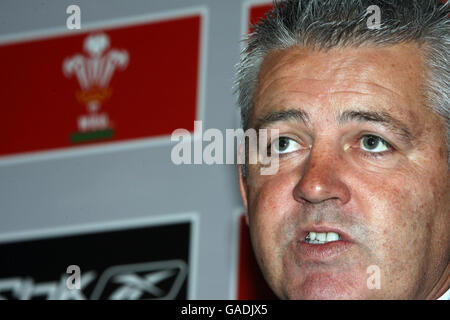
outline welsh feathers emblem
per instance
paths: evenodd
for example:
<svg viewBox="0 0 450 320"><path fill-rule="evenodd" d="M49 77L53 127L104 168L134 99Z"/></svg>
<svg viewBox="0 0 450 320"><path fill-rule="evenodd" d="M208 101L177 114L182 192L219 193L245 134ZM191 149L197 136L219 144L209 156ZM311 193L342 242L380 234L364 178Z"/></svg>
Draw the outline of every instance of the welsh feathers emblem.
<svg viewBox="0 0 450 320"><path fill-rule="evenodd" d="M101 112L101 106L112 94L112 90L109 85L115 71L118 70L123 70L127 67L129 60L129 56L126 50L109 49L110 45L110 38L105 34L102 33L89 35L85 40L83 49L87 55L77 54L66 59L63 63L63 72L66 77L69 78L75 75L78 81L81 90L75 93L78 101L87 108L88 114L80 116L77 120L77 124L79 132L72 134L71 138L72 142L80 142L108 138L112 137L113 132L107 112Z"/></svg>

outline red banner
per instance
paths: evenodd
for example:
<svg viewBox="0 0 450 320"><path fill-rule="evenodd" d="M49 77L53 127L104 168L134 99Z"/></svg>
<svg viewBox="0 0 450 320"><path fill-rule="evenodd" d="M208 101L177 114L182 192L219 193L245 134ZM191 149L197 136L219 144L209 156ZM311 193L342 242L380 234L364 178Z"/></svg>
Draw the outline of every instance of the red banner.
<svg viewBox="0 0 450 320"><path fill-rule="evenodd" d="M250 33L252 30L251 26L252 26L258 23L260 19L264 17L267 12L273 8L273 4L262 4L258 5L254 5L249 8L248 17L248 29Z"/></svg>
<svg viewBox="0 0 450 320"><path fill-rule="evenodd" d="M1 104L0 115L3 121L0 131L0 155L64 148L92 142L118 141L167 135L179 127L192 131L197 110L200 52L201 14L124 26L93 30L73 35L56 36L25 42L0 45L0 59L2 63L2 71L0 75Z"/></svg>

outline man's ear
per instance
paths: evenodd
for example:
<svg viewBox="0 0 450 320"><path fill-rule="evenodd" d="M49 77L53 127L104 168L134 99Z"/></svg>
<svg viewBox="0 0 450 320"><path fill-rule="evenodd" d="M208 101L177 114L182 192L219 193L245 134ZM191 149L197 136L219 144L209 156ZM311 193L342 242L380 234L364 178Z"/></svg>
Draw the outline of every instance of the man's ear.
<svg viewBox="0 0 450 320"><path fill-rule="evenodd" d="M241 164L239 164L238 167L239 181L239 185L240 193L243 203L245 210L245 218L247 226L249 224L248 207L247 195L248 195L247 183L246 179L249 177L245 177L243 170L244 170L244 166Z"/></svg>

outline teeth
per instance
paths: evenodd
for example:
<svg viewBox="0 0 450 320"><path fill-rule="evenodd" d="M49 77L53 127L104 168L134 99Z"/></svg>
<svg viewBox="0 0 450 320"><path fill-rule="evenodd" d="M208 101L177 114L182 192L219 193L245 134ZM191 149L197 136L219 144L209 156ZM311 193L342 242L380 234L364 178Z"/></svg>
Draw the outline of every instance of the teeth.
<svg viewBox="0 0 450 320"><path fill-rule="evenodd" d="M334 241L338 241L339 239L339 235L336 233L332 232L328 232L327 235L326 241L329 242Z"/></svg>
<svg viewBox="0 0 450 320"><path fill-rule="evenodd" d="M326 233L316 233L316 238L317 240L322 242L326 241L327 235Z"/></svg>
<svg viewBox="0 0 450 320"><path fill-rule="evenodd" d="M340 235L334 232L323 233L309 232L305 239L305 242L313 244L323 244L329 242L337 241L341 239Z"/></svg>

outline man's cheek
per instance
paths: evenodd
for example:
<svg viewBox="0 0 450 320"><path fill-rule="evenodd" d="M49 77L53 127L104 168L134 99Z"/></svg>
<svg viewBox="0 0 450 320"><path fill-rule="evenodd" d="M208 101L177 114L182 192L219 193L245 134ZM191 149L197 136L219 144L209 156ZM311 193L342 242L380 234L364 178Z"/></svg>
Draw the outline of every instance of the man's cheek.
<svg viewBox="0 0 450 320"><path fill-rule="evenodd" d="M374 211L371 213L373 230L378 230L374 233L376 237L373 241L372 247L379 262L384 281L384 285L390 290L398 290L401 295L412 292L414 283L410 283L410 279L417 279L420 275L420 264L424 259L426 252L426 244L429 243L429 235L426 231L427 212L423 210L424 203L419 203L420 198L414 198L419 194L396 188L386 190L392 193L391 199L378 199Z"/></svg>
<svg viewBox="0 0 450 320"><path fill-rule="evenodd" d="M288 179L283 179L283 177L266 177L258 179L259 181L250 187L250 205L255 216L257 215L257 219L265 219L268 214L270 219L281 220L284 218L286 212L290 212L298 205L293 198L293 189L295 186L295 182Z"/></svg>
<svg viewBox="0 0 450 320"><path fill-rule="evenodd" d="M278 183L274 180L273 183L266 182L258 191L254 189L250 201L250 231L254 248L259 263L264 265L271 264L277 265L281 263L282 257L282 250L294 235L295 228L288 229L290 217L289 212L293 212L297 204L292 198L292 193L287 183Z"/></svg>
<svg viewBox="0 0 450 320"><path fill-rule="evenodd" d="M276 239L277 232L273 227L277 225L271 221L267 221L258 217L250 226L250 233L252 245L257 262L267 282L272 286L277 286L279 283L280 275L282 271L280 247Z"/></svg>

